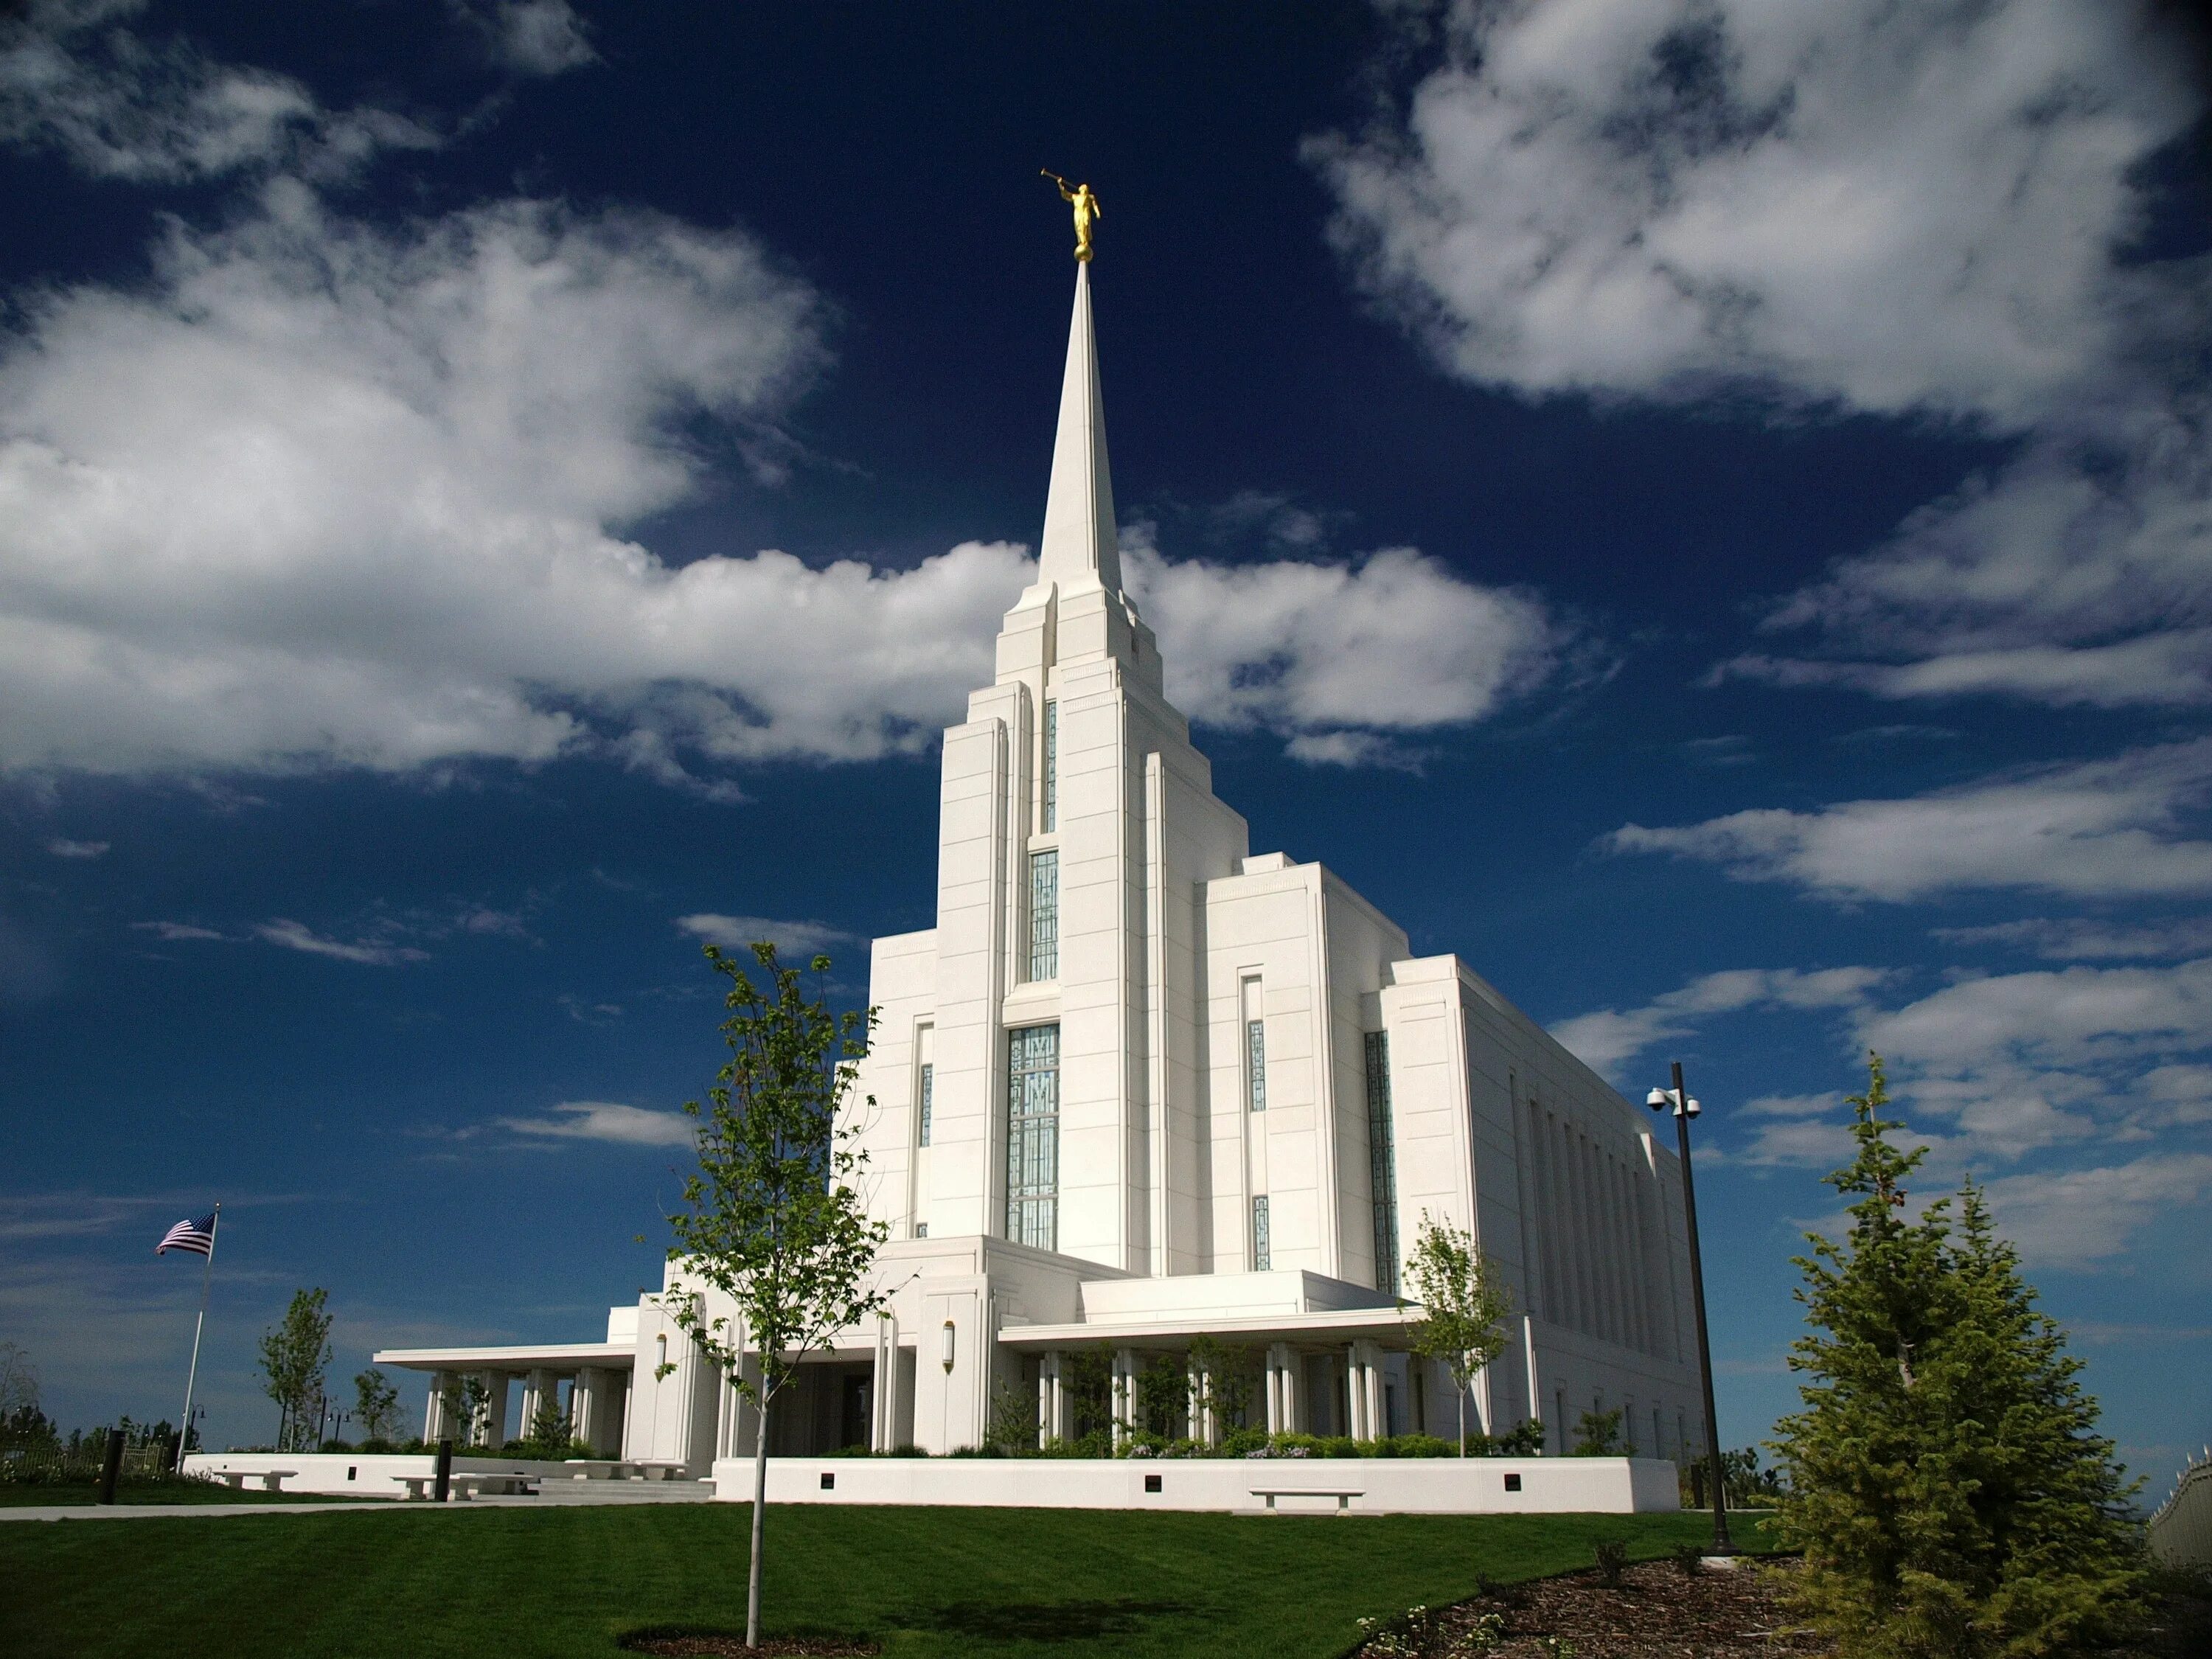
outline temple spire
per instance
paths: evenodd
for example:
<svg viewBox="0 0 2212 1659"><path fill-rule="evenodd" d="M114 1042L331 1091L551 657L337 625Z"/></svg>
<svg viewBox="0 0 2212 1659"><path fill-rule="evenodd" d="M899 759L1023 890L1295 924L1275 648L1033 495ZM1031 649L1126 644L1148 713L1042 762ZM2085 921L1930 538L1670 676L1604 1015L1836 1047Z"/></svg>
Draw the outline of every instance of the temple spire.
<svg viewBox="0 0 2212 1659"><path fill-rule="evenodd" d="M1088 260L1079 263L1071 330L1040 555L1040 581L1056 583L1064 593L1097 586L1115 595L1121 592L1121 576L1092 321Z"/></svg>

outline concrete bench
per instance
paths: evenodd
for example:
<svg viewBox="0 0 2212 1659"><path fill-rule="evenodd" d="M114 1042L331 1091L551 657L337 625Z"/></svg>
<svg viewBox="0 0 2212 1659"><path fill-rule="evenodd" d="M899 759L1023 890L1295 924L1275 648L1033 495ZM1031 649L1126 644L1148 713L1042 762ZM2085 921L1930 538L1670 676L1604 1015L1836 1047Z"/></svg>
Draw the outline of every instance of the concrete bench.
<svg viewBox="0 0 2212 1659"><path fill-rule="evenodd" d="M453 1498L460 1501L468 1501L479 1493L493 1496L535 1495L538 1489L532 1476L524 1473L453 1474L449 1480Z"/></svg>
<svg viewBox="0 0 2212 1659"><path fill-rule="evenodd" d="M394 1477L406 1490L406 1501L417 1501L428 1498L435 1484L435 1475L409 1475Z"/></svg>
<svg viewBox="0 0 2212 1659"><path fill-rule="evenodd" d="M647 1480L659 1480L664 1481L678 1478L685 1468L684 1462L674 1460L636 1460L632 1466L641 1470L641 1478Z"/></svg>
<svg viewBox="0 0 2212 1659"><path fill-rule="evenodd" d="M259 1480L264 1491L280 1493L283 1480L298 1477L299 1471L289 1469L274 1469L264 1471L252 1471L221 1469L208 1472L215 1478L222 1480L234 1491L243 1491L247 1480Z"/></svg>
<svg viewBox="0 0 2212 1659"><path fill-rule="evenodd" d="M1322 1488L1304 1487L1294 1488L1249 1488L1251 1497L1265 1498L1265 1507L1269 1511L1278 1511L1278 1499L1284 1498L1334 1498L1339 1512L1349 1512L1351 1499L1364 1497L1364 1489Z"/></svg>
<svg viewBox="0 0 2212 1659"><path fill-rule="evenodd" d="M619 1459L568 1459L565 1465L574 1472L571 1478L577 1480L629 1479L634 1473L641 1474L641 1465Z"/></svg>

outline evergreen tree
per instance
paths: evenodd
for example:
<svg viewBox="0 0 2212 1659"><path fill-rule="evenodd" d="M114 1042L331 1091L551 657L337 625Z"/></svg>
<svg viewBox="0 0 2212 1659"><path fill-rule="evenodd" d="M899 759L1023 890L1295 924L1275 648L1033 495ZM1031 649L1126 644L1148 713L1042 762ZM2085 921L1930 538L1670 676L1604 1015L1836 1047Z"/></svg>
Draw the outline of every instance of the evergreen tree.
<svg viewBox="0 0 2212 1659"><path fill-rule="evenodd" d="M2097 1404L2080 1389L2063 1334L2037 1307L2012 1248L1996 1238L1979 1190L1966 1186L1955 1239L1948 1199L1909 1219L1905 1184L1924 1155L1891 1145L1885 1072L1875 1055L1866 1094L1852 1097L1857 1158L1828 1181L1853 1201L1843 1242L1814 1237L1799 1296L1814 1329L1795 1345L1790 1366L1804 1375L1803 1410L1778 1425L1788 1485L1776 1521L1785 1540L1806 1552L1798 1591L1804 1613L1855 1659L2024 1659L2076 1650L2112 1635L2134 1609L2140 1572L2111 1442L2096 1434Z"/></svg>

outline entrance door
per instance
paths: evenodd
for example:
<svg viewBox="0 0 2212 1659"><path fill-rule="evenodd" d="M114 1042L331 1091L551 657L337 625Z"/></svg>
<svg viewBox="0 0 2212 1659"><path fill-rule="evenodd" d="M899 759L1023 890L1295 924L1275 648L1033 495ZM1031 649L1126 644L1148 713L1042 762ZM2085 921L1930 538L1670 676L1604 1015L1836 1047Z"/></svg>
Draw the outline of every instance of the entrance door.
<svg viewBox="0 0 2212 1659"><path fill-rule="evenodd" d="M872 1375L864 1372L842 1378L840 1448L870 1446L872 1409Z"/></svg>

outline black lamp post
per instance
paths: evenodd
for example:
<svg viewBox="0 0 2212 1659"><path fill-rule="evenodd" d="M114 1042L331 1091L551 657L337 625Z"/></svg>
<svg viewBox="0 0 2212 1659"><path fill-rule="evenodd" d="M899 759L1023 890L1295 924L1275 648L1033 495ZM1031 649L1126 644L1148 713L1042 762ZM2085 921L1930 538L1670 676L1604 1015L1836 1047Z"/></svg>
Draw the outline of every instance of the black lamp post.
<svg viewBox="0 0 2212 1659"><path fill-rule="evenodd" d="M1689 1121L1699 1113L1699 1103L1686 1093L1681 1063L1672 1064L1672 1088L1650 1090L1646 1102L1655 1111L1671 1108L1676 1120L1704 1407L1713 1517L1713 1548L1717 1553L1733 1553L1727 1518L1724 1474L1717 1426L1692 1165Z"/></svg>

